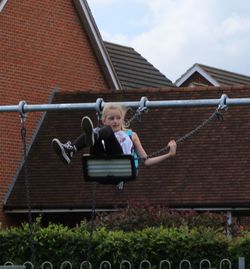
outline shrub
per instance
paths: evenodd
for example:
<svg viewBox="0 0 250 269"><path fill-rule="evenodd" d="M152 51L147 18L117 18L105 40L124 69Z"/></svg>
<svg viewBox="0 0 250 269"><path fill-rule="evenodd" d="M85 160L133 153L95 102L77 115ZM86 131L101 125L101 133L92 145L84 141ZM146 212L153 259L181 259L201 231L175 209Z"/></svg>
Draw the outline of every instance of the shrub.
<svg viewBox="0 0 250 269"><path fill-rule="evenodd" d="M149 227L157 227L162 226L167 228L174 227L188 226L191 229L198 226L209 227L215 229L220 229L226 232L227 228L226 216L223 214L207 212L199 213L193 210L189 211L179 211L171 209L161 206L153 206L149 204L137 204L133 203L135 204L130 204L127 208L121 209L116 212L112 213L101 213L97 215L96 222L96 227L105 227L108 229L113 230L134 231L143 229ZM234 231L238 230L234 228Z"/></svg>
<svg viewBox="0 0 250 269"><path fill-rule="evenodd" d="M250 234L246 233L240 237L232 238L226 237L225 228L226 219L224 215L205 212L199 215L196 211L181 212L158 206L132 204L134 205L115 213L98 215L95 230L90 234L91 224L85 221L74 228L51 223L46 227L42 227L39 219L34 223L32 235L30 235L29 224L24 224L20 227L15 227L4 230L0 228L0 265L10 260L16 264L22 264L29 259L37 266L48 260L52 263L55 268L59 268L62 262L66 260L70 261L74 267L79 267L82 261L86 260L89 252L93 268L98 268L102 260L108 260L116 269L122 260L129 260L137 269L142 260L146 259L150 261L154 269L162 259L171 261L173 267L178 267L179 262L183 259L189 259L193 267L199 267L199 262L204 258L212 261L212 267L219 267L220 259L229 258L236 264L238 255L249 257L250 243ZM89 240L92 233L92 241Z"/></svg>
<svg viewBox="0 0 250 269"><path fill-rule="evenodd" d="M94 268L98 268L100 264L103 260L108 260L115 268L119 268L118 266L123 259L129 260L137 269L142 259L148 259L154 267L159 264L160 260L168 259L173 265L177 265L182 259L188 259L196 268L201 259L206 258L210 259L214 264L218 265L220 259L233 256L229 253L230 240L226 236L219 231L211 228L196 228L190 229L186 226L167 228L161 227L152 227L136 231L127 232L121 231L112 231L105 228L98 228L93 234L91 245L90 260ZM51 261L54 268L59 268L62 262L67 260L72 263L74 268L79 266L81 262L87 259L87 255L90 244L90 235L86 228L85 224L79 226L73 229L59 225L51 224L46 227L42 228L39 223L35 223L33 231L34 255L32 261L37 267L45 261ZM21 227L0 231L0 263L3 264L7 261L11 261L17 264L22 264L31 258L31 249L28 225L26 224Z"/></svg>

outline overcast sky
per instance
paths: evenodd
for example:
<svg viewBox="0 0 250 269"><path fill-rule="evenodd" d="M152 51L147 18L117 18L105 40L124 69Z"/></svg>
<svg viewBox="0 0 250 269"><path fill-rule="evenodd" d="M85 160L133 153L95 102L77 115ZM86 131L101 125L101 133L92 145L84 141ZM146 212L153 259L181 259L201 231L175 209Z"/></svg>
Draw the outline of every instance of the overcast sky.
<svg viewBox="0 0 250 269"><path fill-rule="evenodd" d="M250 76L250 0L88 0L89 5L93 14L98 27L104 40L133 47L137 51L163 73L167 77L174 83L189 68L195 63L199 63L246 75Z"/></svg>

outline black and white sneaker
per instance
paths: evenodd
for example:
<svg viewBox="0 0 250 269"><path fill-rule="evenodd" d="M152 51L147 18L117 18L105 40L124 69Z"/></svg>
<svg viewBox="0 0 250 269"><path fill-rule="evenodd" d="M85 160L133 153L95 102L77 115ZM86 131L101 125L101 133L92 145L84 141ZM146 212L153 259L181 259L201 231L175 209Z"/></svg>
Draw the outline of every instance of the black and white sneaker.
<svg viewBox="0 0 250 269"><path fill-rule="evenodd" d="M52 145L55 152L64 163L68 164L70 163L73 156L76 151L75 147L73 146L72 145L70 141L64 144L59 141L59 139L55 138L52 141Z"/></svg>
<svg viewBox="0 0 250 269"><path fill-rule="evenodd" d="M95 142L95 140L93 128L93 124L90 118L86 116L82 118L81 124L81 128L82 130L85 134L85 142L86 146L93 146Z"/></svg>

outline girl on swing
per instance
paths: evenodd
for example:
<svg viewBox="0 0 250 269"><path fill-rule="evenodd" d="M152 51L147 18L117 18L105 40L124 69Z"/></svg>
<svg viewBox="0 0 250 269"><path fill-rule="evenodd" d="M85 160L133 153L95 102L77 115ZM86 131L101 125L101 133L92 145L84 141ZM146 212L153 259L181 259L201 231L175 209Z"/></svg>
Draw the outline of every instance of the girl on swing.
<svg viewBox="0 0 250 269"><path fill-rule="evenodd" d="M126 109L119 104L107 103L104 107L102 113L102 121L103 127L94 129L92 122L89 117L83 117L81 124L83 133L72 143L70 141L65 144L61 143L56 137L52 141L52 145L55 152L65 164L69 164L74 154L81 149L85 147L90 147L90 154L94 155L109 154L131 154L135 159L135 166L138 167L138 157L143 160L146 166L150 166L161 162L175 155L177 146L175 141L171 140L168 144L169 148L169 152L165 154L152 158L148 158L146 153L142 146L137 134L131 130L125 128L125 121Z"/></svg>

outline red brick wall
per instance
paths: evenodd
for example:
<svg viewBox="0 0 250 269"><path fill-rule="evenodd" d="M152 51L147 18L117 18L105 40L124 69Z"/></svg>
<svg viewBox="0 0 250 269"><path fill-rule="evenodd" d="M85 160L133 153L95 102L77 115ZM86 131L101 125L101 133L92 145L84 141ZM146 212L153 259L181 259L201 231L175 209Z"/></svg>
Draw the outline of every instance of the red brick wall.
<svg viewBox="0 0 250 269"><path fill-rule="evenodd" d="M82 26L72 2L68 0L46 0L42 1L32 0L24 0L20 1L8 1L0 16L0 20L1 30L0 35L1 43L0 72L0 105L17 105L21 99L30 104L48 103L49 97L54 87L64 90L71 91L89 89L101 90L108 87L85 31ZM22 149L19 126L20 127L19 117L17 113L0 113L0 154L1 158L0 175L0 221L4 225L9 224L8 218L3 211L3 199L16 173L22 159ZM42 113L29 113L27 121L28 134L28 140L32 136Z"/></svg>

